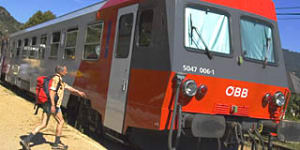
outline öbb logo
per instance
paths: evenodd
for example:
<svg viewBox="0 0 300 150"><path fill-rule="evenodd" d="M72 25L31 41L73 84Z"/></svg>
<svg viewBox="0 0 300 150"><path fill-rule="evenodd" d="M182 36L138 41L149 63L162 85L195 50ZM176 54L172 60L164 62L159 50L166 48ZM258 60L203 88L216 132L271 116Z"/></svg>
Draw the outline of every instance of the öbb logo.
<svg viewBox="0 0 300 150"><path fill-rule="evenodd" d="M227 87L226 91L226 95L229 96L239 97L243 98L247 98L248 94L248 90L247 88L243 88L230 86L228 87Z"/></svg>

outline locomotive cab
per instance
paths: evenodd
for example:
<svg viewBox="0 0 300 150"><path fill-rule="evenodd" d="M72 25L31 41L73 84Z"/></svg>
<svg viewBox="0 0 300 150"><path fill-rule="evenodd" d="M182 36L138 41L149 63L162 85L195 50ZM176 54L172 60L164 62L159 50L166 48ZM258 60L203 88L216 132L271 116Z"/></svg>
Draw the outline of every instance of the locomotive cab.
<svg viewBox="0 0 300 150"><path fill-rule="evenodd" d="M260 138L262 133L271 134L271 131L277 133L280 139L299 141L299 135L294 134L290 131L300 131L299 124L283 121L290 94L280 42L275 10L274 5L272 1L267 1L261 2L261 7L250 7L253 6L258 6L258 1L242 1L238 4L231 2L223 2L216 0L192 1L194 0L183 0L176 3L167 1L167 10L173 12L168 14L169 18L168 30L170 45L172 70L174 73L178 95L173 97L173 116L177 112L179 116L182 115L182 124L178 122L176 127L186 129L195 137L210 138L221 138L228 143L232 142L232 136L237 137L235 142L240 143L243 137L241 137L244 133L256 135ZM273 7L263 8L266 6L271 6ZM171 129L174 123L171 123Z"/></svg>

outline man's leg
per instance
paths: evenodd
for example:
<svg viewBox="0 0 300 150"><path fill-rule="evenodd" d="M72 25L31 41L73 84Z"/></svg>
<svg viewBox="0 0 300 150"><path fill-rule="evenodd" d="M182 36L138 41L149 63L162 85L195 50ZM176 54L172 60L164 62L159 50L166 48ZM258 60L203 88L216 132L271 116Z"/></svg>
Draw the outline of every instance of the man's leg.
<svg viewBox="0 0 300 150"><path fill-rule="evenodd" d="M62 113L60 108L58 108L57 111L59 111L55 114L55 118L57 122L56 133L55 142L53 146L53 148L66 149L68 148L68 146L63 144L60 139L60 138L62 134L62 130L64 123L64 121Z"/></svg>
<svg viewBox="0 0 300 150"><path fill-rule="evenodd" d="M43 112L42 117L42 123L35 128L32 132L32 134L36 135L34 134L36 134L41 130L47 127L50 117L50 115L45 112Z"/></svg>
<svg viewBox="0 0 300 150"><path fill-rule="evenodd" d="M31 149L29 148L29 144L32 138L41 130L47 127L48 122L50 117L50 115L49 115L45 112L43 112L42 117L41 123L35 128L33 130L30 134L31 135L27 136L24 140L21 140L21 144L27 149Z"/></svg>

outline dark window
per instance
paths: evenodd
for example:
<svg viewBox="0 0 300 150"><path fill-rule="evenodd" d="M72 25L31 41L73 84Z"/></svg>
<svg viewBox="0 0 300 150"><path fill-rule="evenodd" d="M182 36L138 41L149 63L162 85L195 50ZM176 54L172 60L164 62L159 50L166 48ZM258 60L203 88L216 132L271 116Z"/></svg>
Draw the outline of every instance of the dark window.
<svg viewBox="0 0 300 150"><path fill-rule="evenodd" d="M61 33L59 32L54 32L52 35L52 40L51 44L50 57L56 57L58 56L58 52L59 48L60 40Z"/></svg>
<svg viewBox="0 0 300 150"><path fill-rule="evenodd" d="M24 45L22 53L22 57L25 57L23 58L27 57L28 53L29 49L30 51L29 43L29 39L25 39L24 41Z"/></svg>
<svg viewBox="0 0 300 150"><path fill-rule="evenodd" d="M32 40L32 46L35 46L37 43L37 37L33 37Z"/></svg>
<svg viewBox="0 0 300 150"><path fill-rule="evenodd" d="M28 46L29 44L29 39L25 39L24 42L24 46Z"/></svg>
<svg viewBox="0 0 300 150"><path fill-rule="evenodd" d="M52 43L55 43L60 42L60 34L62 33L58 32L54 32L53 35L52 39Z"/></svg>
<svg viewBox="0 0 300 150"><path fill-rule="evenodd" d="M41 59L43 59L45 55L46 48L47 42L47 35L45 34L43 35L41 35L40 41L39 52L39 56L37 56Z"/></svg>
<svg viewBox="0 0 300 150"><path fill-rule="evenodd" d="M39 49L37 46L37 37L33 37L31 42L31 46L28 48L30 49L29 53L29 57L32 58L37 58Z"/></svg>
<svg viewBox="0 0 300 150"><path fill-rule="evenodd" d="M16 49L16 43L14 40L11 44L10 49L10 57L13 58L14 58Z"/></svg>
<svg viewBox="0 0 300 150"><path fill-rule="evenodd" d="M146 10L142 12L140 16L139 31L139 46L144 46L146 47L150 45L152 40L152 31L153 15L153 10Z"/></svg>
<svg viewBox="0 0 300 150"><path fill-rule="evenodd" d="M133 14L131 13L132 14L127 14L120 17L119 24L118 38L117 43L118 41L116 55L115 57L118 58L127 58L129 53L131 38L132 29L133 23Z"/></svg>
<svg viewBox="0 0 300 150"><path fill-rule="evenodd" d="M47 41L47 35L45 34L43 35L41 35L40 44L42 44L46 45Z"/></svg>
<svg viewBox="0 0 300 150"><path fill-rule="evenodd" d="M87 29L87 33L85 41L84 54L83 59L87 59L92 60L98 59L100 55L101 45L101 38L103 33L103 29L104 25L102 21L101 23L93 24L88 26Z"/></svg>
<svg viewBox="0 0 300 150"><path fill-rule="evenodd" d="M20 40L18 40L17 49L16 57L17 55L17 58L20 54L21 49L22 45L22 41Z"/></svg>
<svg viewBox="0 0 300 150"><path fill-rule="evenodd" d="M74 28L76 29L69 29L67 33L66 40L66 45L64 53L64 59L75 59L75 53L76 45L78 30L78 28Z"/></svg>

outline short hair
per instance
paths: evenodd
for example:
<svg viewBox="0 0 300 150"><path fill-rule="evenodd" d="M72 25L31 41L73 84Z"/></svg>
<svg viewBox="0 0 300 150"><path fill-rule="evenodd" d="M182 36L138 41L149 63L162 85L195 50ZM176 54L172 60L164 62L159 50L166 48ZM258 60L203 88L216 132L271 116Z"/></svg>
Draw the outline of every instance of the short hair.
<svg viewBox="0 0 300 150"><path fill-rule="evenodd" d="M64 68L67 66L63 65L57 65L55 69L55 71L56 73L60 73L64 71Z"/></svg>

